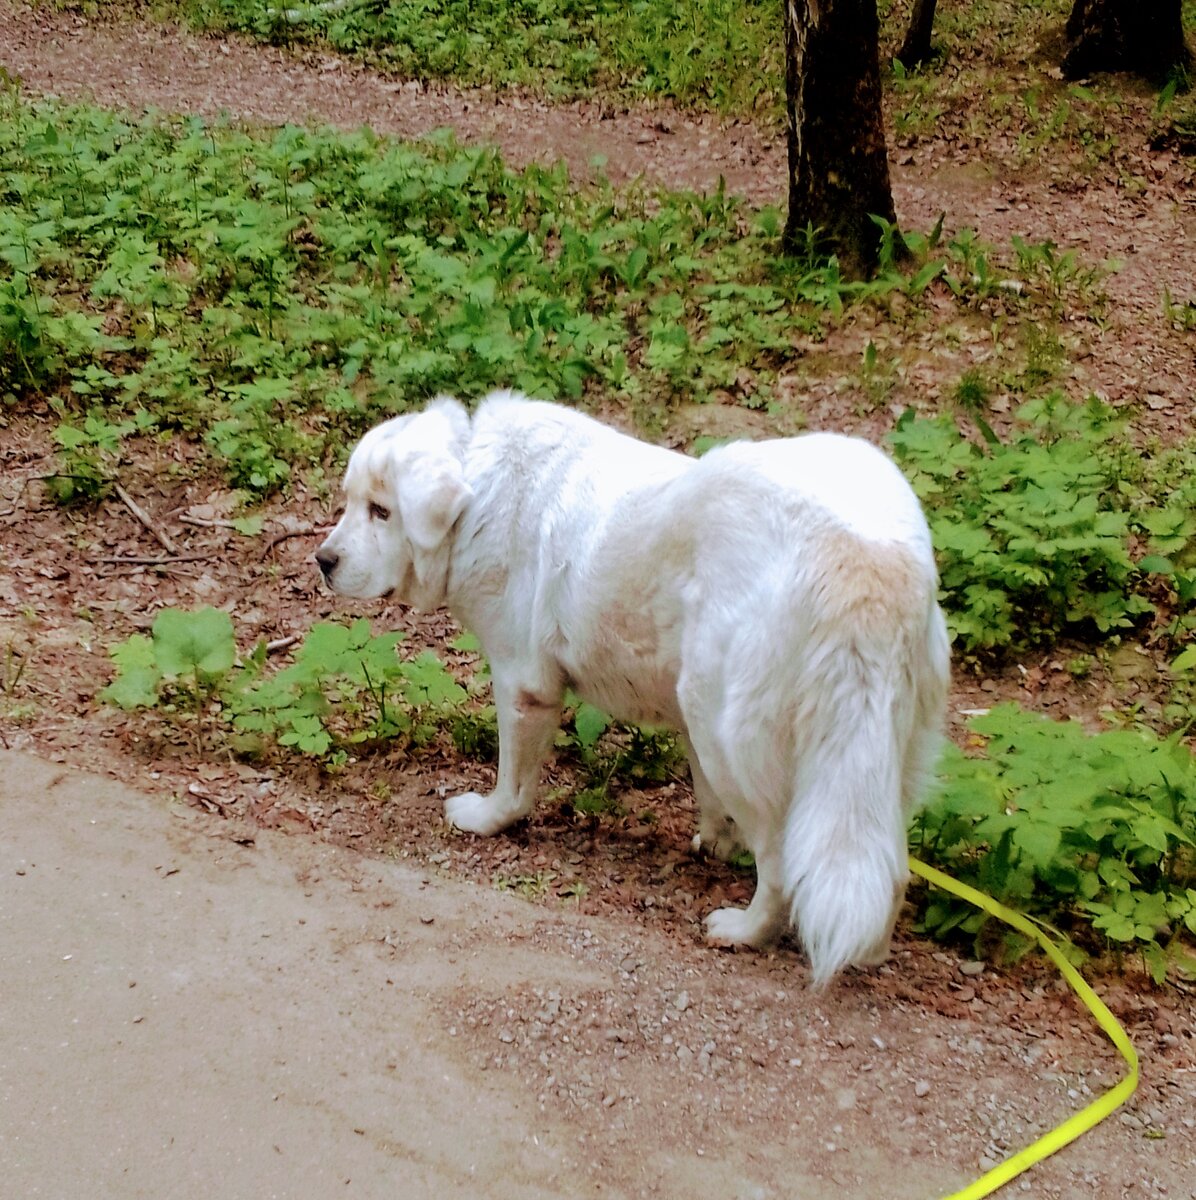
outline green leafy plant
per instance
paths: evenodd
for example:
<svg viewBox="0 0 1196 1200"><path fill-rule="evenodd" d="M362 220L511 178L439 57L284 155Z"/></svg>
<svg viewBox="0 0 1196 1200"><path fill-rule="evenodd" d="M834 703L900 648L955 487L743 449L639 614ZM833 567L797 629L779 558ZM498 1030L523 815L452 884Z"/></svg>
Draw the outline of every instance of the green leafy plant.
<svg viewBox="0 0 1196 1200"><path fill-rule="evenodd" d="M1175 328L1185 331L1191 331L1196 330L1196 298L1185 301L1175 301L1168 288L1164 287L1163 294L1163 312L1165 320Z"/></svg>
<svg viewBox="0 0 1196 1200"><path fill-rule="evenodd" d="M532 87L556 96L587 94L597 89L620 91L627 95L671 96L688 103L719 109L774 109L782 87L779 49L765 0L736 4L728 0L643 0L631 5L612 0L439 0L434 4L389 3L379 0L335 6L295 4L303 19L292 23L280 18L281 9L263 0L185 0L177 6L200 26L239 29L273 42L317 41L415 79L450 77L467 83Z"/></svg>
<svg viewBox="0 0 1196 1200"><path fill-rule="evenodd" d="M971 752L949 747L940 765L940 787L913 823L911 843L917 853L1007 904L1057 926L1086 948L1140 952L1153 978L1160 983L1171 966L1196 969L1196 761L1175 737L1162 741L1145 732L1122 730L1089 735L1077 722L1055 722L1004 704L971 721ZM961 932L977 938L987 929L988 917L960 901L932 890L925 894L919 924L937 937Z"/></svg>
<svg viewBox="0 0 1196 1200"><path fill-rule="evenodd" d="M203 717L229 735L232 746L244 753L260 753L269 742L337 765L353 746L402 736L415 745L427 740L465 701L466 693L436 656L427 651L407 661L399 658L400 632L374 636L365 618L346 626L320 622L307 633L290 666L269 673L264 643L238 662L232 623L227 614L209 608L190 612L167 608L154 621L152 637L137 635L109 649L118 673L100 697L125 709L184 706L192 712L199 744Z"/></svg>
<svg viewBox="0 0 1196 1200"><path fill-rule="evenodd" d="M581 403L614 395L647 419L696 400L770 408L784 373L803 357L794 335L816 336L858 305L929 311L924 297L954 283L961 309L983 303L1000 254L963 233L941 247L941 223L926 236L882 225L885 260L877 279L847 282L811 229L807 254L778 259L779 213L770 207L753 213L721 186L707 195L595 184L576 187L563 168L510 170L493 151L460 147L444 136L411 147L358 133L289 127L261 136L197 120L142 119L15 96L0 118L0 382L18 404L55 391L70 458L61 493L66 500L101 494L114 463L99 434L148 413L154 428L188 439L238 486L258 495L289 487L297 471L318 469L368 424L448 389L468 398L500 385ZM731 22L724 0L710 0L698 23L653 4L655 21L696 49L702 21ZM1070 287L1079 269L1056 253L1051 262L1025 254L1026 269ZM898 362L864 363L876 404L900 374ZM1056 304L1026 296L1016 306L1028 322ZM386 20L417 19L412 6L389 6ZM898 262L902 242L914 265ZM559 12L566 26L583 14Z"/></svg>
<svg viewBox="0 0 1196 1200"><path fill-rule="evenodd" d="M972 441L950 417L923 419L905 413L890 438L897 457L927 509L939 562L943 600L956 642L970 652L1043 641L1064 631L1083 633L1086 627L1101 635L1128 628L1154 605L1134 589L1143 573L1129 549L1132 513L1124 482L1136 473L1127 463L1122 422L1109 407L1095 400L1076 406L1055 394L1020 407L1012 436L1003 443L977 415L983 438Z"/></svg>
<svg viewBox="0 0 1196 1200"><path fill-rule="evenodd" d="M164 689L176 700L180 699L192 709L197 747L202 749L204 712L209 701L233 667L236 657L232 622L228 613L208 607L193 612L165 609L155 619L150 637L138 634L110 651L118 670L117 678L100 694L102 698L127 709L157 704Z"/></svg>
<svg viewBox="0 0 1196 1200"><path fill-rule="evenodd" d="M63 503L95 500L106 492L115 476L119 460L122 440L126 437L149 432L155 427L155 420L145 409L138 409L131 419L114 424L98 413L90 413L79 426L64 422L55 428L53 436L59 446L63 470L46 478L48 487L54 497Z"/></svg>
<svg viewBox="0 0 1196 1200"><path fill-rule="evenodd" d="M11 638L6 644L3 655L0 659L0 691L6 696L12 696L17 689L28 665L29 656L16 648Z"/></svg>
<svg viewBox="0 0 1196 1200"><path fill-rule="evenodd" d="M675 735L669 731L614 722L608 714L568 692L566 699L566 722L557 739L557 745L576 754L584 770L584 783L569 796L568 802L574 811L585 816L622 815L623 811L615 786L637 786L660 783L684 773L683 752Z"/></svg>

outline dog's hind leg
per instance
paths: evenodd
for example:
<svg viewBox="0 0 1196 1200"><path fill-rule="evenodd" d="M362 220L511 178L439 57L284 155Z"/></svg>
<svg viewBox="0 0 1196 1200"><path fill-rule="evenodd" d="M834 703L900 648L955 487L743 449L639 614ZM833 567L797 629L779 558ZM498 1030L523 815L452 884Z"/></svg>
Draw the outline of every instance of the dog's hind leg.
<svg viewBox="0 0 1196 1200"><path fill-rule="evenodd" d="M694 793L699 806L699 818L698 831L694 838L693 847L695 851L700 850L726 861L745 849L737 827L703 772L698 756L688 738L683 738L690 766Z"/></svg>
<svg viewBox="0 0 1196 1200"><path fill-rule="evenodd" d="M760 948L774 941L786 930L789 919L783 887L782 862L778 847L774 841L772 846L766 849L757 844L754 850L756 858L757 886L752 900L746 909L727 907L716 910L707 916L705 923L707 942L717 946L743 945Z"/></svg>
<svg viewBox="0 0 1196 1200"><path fill-rule="evenodd" d="M533 809L542 765L559 728L563 695L561 685L529 687L516 682L517 678L494 668L493 689L499 728L499 763L497 785L488 797L474 792L462 794L447 800L445 811L447 821L461 829L488 836L529 815Z"/></svg>

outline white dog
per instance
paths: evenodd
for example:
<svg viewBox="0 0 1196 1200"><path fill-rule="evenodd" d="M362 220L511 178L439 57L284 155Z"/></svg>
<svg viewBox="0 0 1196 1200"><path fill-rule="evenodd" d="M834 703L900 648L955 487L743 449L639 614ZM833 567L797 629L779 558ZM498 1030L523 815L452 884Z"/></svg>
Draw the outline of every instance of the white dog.
<svg viewBox="0 0 1196 1200"><path fill-rule="evenodd" d="M543 759L554 741L566 688L623 720L671 726L685 736L700 812L699 837L724 856L741 840L756 858L757 889L747 909L721 908L706 917L707 938L713 945L765 945L794 921L820 984L848 963L874 963L884 958L907 879L906 824L936 750L948 682L949 650L928 530L917 500L892 461L865 441L831 434L722 446L698 460L629 438L575 411L496 392L471 417L457 401L441 397L422 413L394 418L367 433L351 456L344 482L346 512L315 557L335 592L362 599L391 595L427 611L445 604L478 636L491 667L500 743L497 786L489 796L466 792L447 801L446 818L463 830L491 836L532 812Z"/></svg>

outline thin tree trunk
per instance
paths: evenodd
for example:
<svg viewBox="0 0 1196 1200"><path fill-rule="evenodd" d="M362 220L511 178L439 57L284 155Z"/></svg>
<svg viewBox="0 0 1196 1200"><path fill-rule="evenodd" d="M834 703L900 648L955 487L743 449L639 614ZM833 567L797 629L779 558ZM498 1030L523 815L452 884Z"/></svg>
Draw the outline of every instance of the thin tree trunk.
<svg viewBox="0 0 1196 1200"><path fill-rule="evenodd" d="M906 68L913 68L927 61L931 55L931 41L937 0L914 0L910 20L904 41L897 55L897 60Z"/></svg>
<svg viewBox="0 0 1196 1200"><path fill-rule="evenodd" d="M875 0L783 0L785 31L789 182L789 211L783 238L783 249L791 253L804 246L808 227L817 229L826 249L837 255L842 272L849 278L865 278L875 270L879 259L880 233L870 214L895 222L882 113L878 50L879 25Z"/></svg>
<svg viewBox="0 0 1196 1200"><path fill-rule="evenodd" d="M1067 50L1061 66L1065 77L1073 79L1104 71L1125 71L1160 81L1175 69L1191 67L1193 59L1183 35L1181 0L1075 0L1066 27Z"/></svg>

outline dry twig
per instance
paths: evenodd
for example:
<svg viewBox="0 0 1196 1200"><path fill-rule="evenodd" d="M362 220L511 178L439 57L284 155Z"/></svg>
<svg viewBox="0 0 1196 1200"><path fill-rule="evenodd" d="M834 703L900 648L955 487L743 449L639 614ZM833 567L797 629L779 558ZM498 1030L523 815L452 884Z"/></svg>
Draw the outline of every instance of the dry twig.
<svg viewBox="0 0 1196 1200"><path fill-rule="evenodd" d="M207 553L167 556L102 556L89 559L90 563L136 566L151 566L204 561L212 558L212 552Z"/></svg>
<svg viewBox="0 0 1196 1200"><path fill-rule="evenodd" d="M117 495L135 517L158 541L170 555L178 555L178 548L169 537L132 498L120 484L116 482L114 489Z"/></svg>
<svg viewBox="0 0 1196 1200"><path fill-rule="evenodd" d="M206 528L219 528L236 529L234 521L224 519L205 519L184 514L177 517L180 523Z"/></svg>
<svg viewBox="0 0 1196 1200"><path fill-rule="evenodd" d="M329 524L324 526L309 526L282 532L273 536L267 543L261 554L264 559L278 544L293 537L308 536L330 532L334 526Z"/></svg>

